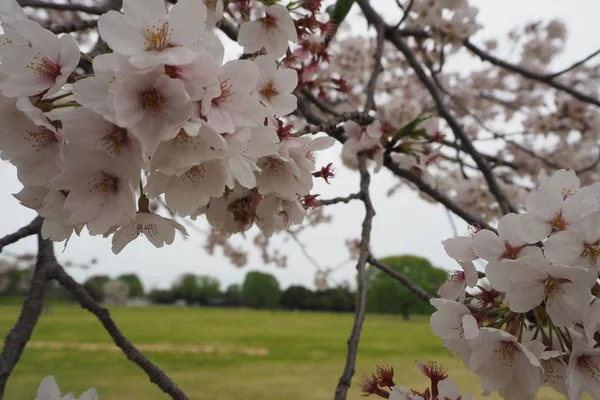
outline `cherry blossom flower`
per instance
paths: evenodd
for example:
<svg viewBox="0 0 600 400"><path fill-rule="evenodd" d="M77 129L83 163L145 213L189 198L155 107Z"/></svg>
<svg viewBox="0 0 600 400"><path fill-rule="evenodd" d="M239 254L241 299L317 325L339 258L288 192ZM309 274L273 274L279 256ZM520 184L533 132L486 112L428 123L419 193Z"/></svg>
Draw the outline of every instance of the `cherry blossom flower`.
<svg viewBox="0 0 600 400"><path fill-rule="evenodd" d="M294 200L281 199L272 195L263 197L256 208L256 223L265 237L269 237L278 232L293 225L301 224L307 213L300 201Z"/></svg>
<svg viewBox="0 0 600 400"><path fill-rule="evenodd" d="M519 233L520 222L518 214L510 213L501 218L498 225L498 234L486 229L477 232L473 238L473 251L479 257L489 261L485 268L486 276L493 288L500 291L505 291L509 289L510 283L508 279L510 272L506 270L511 265L503 261L517 259L524 256L539 257L543 257L541 249L533 246L526 246L526 242L522 239Z"/></svg>
<svg viewBox="0 0 600 400"><path fill-rule="evenodd" d="M357 154L361 151L365 153L368 158L372 159L375 163L375 172L379 171L383 164L384 148L377 133L382 131L378 129L372 129L368 130L353 121L348 121L343 124L344 130L349 137L344 144L342 151L342 159L346 165L357 170L358 166Z"/></svg>
<svg viewBox="0 0 600 400"><path fill-rule="evenodd" d="M581 311L587 308L591 300L590 290L596 281L596 271L592 269L591 273L582 268L557 265L538 257L524 257L511 262L512 266L508 275L511 283L510 287L506 294L505 302L512 311L522 313L529 311L544 302L546 311L556 326L569 326L572 322L580 319Z"/></svg>
<svg viewBox="0 0 600 400"><path fill-rule="evenodd" d="M448 350L460 356L467 366L470 358L472 346L467 342L477 339L479 336L479 327L477 322L467 307L460 303L454 301L443 299L431 299L430 303L438 310L431 315L430 321L432 332L441 339Z"/></svg>
<svg viewBox="0 0 600 400"><path fill-rule="evenodd" d="M568 228L579 221L586 215L594 211L598 208L597 202L582 193L571 194L570 191L565 194L560 190L549 185L542 185L527 196L526 204L527 214L521 216L519 227L519 233L525 242L530 243L535 243L544 239L554 233L562 231Z"/></svg>
<svg viewBox="0 0 600 400"><path fill-rule="evenodd" d="M473 400L473 397L470 395L461 394L460 390L456 383L452 380L448 378L441 380L438 384L438 388L439 392L438 397L439 399L458 400Z"/></svg>
<svg viewBox="0 0 600 400"><path fill-rule="evenodd" d="M197 48L192 62L187 64L179 65L164 65L164 74L173 79L179 79L183 81L187 92L191 100L198 100L210 101L214 98L219 96L221 92L219 78L218 80L219 66L215 61L214 57L202 48Z"/></svg>
<svg viewBox="0 0 600 400"><path fill-rule="evenodd" d="M171 139L177 135L181 125L191 117L195 109L186 92L184 83L180 80L171 78L164 74L164 68L160 66L148 71L128 74L115 96L116 121L117 125L130 129L133 135L140 141L143 151L149 156L153 154L161 141Z"/></svg>
<svg viewBox="0 0 600 400"><path fill-rule="evenodd" d="M66 147L64 158L64 169L49 183L48 188L68 192L64 205L65 211L69 213L68 223L73 224L85 224L91 235L105 234L111 227L121 224L126 218L135 218L135 195L140 175L139 166L131 163L131 161L113 157L102 150L87 150L78 146L72 145Z"/></svg>
<svg viewBox="0 0 600 400"><path fill-rule="evenodd" d="M233 60L225 64L219 77L220 89L217 96L208 101L203 101L201 107L201 115L205 118L208 125L219 133L223 132L234 133L235 127L250 126L255 126L262 122L266 114L262 112L262 107L257 99L250 94L255 89L259 76L259 70L254 62L247 60Z"/></svg>
<svg viewBox="0 0 600 400"><path fill-rule="evenodd" d="M207 206L199 209L195 215L205 214L209 223L218 231L224 234L229 234L243 232L249 229L254 224L256 208L260 200L260 196L248 189L240 186L231 191L227 191L224 196L212 199Z"/></svg>
<svg viewBox="0 0 600 400"><path fill-rule="evenodd" d="M118 126L108 121L100 115L93 111L84 107L79 107L70 111L62 121L62 126L61 135L71 144L76 144L91 150L103 149L109 154L116 157L123 157L132 161L137 164L141 164L142 160L142 153L139 141L126 129Z"/></svg>
<svg viewBox="0 0 600 400"><path fill-rule="evenodd" d="M222 163L217 160L213 160L196 165L190 168L185 172L178 176L169 176L157 171L150 174L146 188L149 197L153 198L163 193L165 194L165 201L170 210L177 213L181 216L188 216L194 214L199 207L207 204L211 197L220 197L224 194L227 177L227 175Z"/></svg>
<svg viewBox="0 0 600 400"><path fill-rule="evenodd" d="M594 298L590 305L584 308L582 314L582 321L585 335L591 345L595 345L595 340L594 336L600 329L600 300Z"/></svg>
<svg viewBox="0 0 600 400"><path fill-rule="evenodd" d="M157 248L161 248L165 244L169 245L173 243L176 231L178 231L187 236L187 230L180 224L171 219L165 218L153 213L143 212L138 212L132 221L120 227L114 234L112 238L112 250L114 254L119 254L127 244L134 240L142 234Z"/></svg>
<svg viewBox="0 0 600 400"><path fill-rule="evenodd" d="M284 116L294 111L297 105L297 98L292 93L296 87L298 82L298 76L296 71L292 69L278 68L275 60L269 56L259 56L254 61L258 66L260 70L260 74L255 92L261 100L262 104L266 106L273 115Z"/></svg>
<svg viewBox="0 0 600 400"><path fill-rule="evenodd" d="M196 54L188 47L200 40L205 30L206 8L202 1L192 0L180 0L167 12L163 0L123 0L123 14L116 11L110 11L99 17L98 26L101 38L116 52L128 56L131 64L139 68L153 67L159 64L172 65L190 64L194 59Z"/></svg>
<svg viewBox="0 0 600 400"><path fill-rule="evenodd" d="M473 239L469 236L457 236L459 237L450 238L442 241L442 243L446 252L449 256L457 261L473 261L479 258L473 251L472 245Z"/></svg>
<svg viewBox="0 0 600 400"><path fill-rule="evenodd" d="M478 278L478 273L474 265L471 261L459 261L458 264L462 267L463 271L452 271L448 279L438 290L437 294L442 298L450 300L457 300L462 303L464 301L466 294L465 290L467 286L473 288L477 284Z"/></svg>
<svg viewBox="0 0 600 400"><path fill-rule="evenodd" d="M569 229L559 232L551 236L546 242L544 246L544 254L547 259L553 262L562 264L596 268L598 260L600 257L600 211L596 211L588 215Z"/></svg>
<svg viewBox="0 0 600 400"><path fill-rule="evenodd" d="M567 396L566 382L567 370L567 365L563 360L564 354L557 351L544 351L539 358L543 371L543 380L542 385L550 387L559 393Z"/></svg>
<svg viewBox="0 0 600 400"><path fill-rule="evenodd" d="M479 376L481 385L486 391L491 392L501 390L505 391L504 397L516 400L534 398L541 384L541 365L538 358L542 351L543 347L540 342L519 343L516 337L507 332L498 329L488 328L480 328L481 340L474 342L468 368Z"/></svg>
<svg viewBox="0 0 600 400"><path fill-rule="evenodd" d="M12 44L0 46L0 57L2 61L0 65L0 73L7 76L0 84L0 89L5 97L31 96L42 94L51 95L59 91L69 78L79 62L80 52L77 42L70 35L64 35L59 38L52 32L40 26L37 22L29 20L20 20L10 25L29 42L28 46L17 44Z"/></svg>
<svg viewBox="0 0 600 400"><path fill-rule="evenodd" d="M72 224L68 222L70 214L65 208L65 204L68 194L63 191L53 190L49 190L44 200L44 204L38 211L40 215L44 217L44 221L42 225L41 234L44 239L49 239L56 242L61 242L69 239L73 233L80 234L84 224Z"/></svg>
<svg viewBox="0 0 600 400"><path fill-rule="evenodd" d="M298 39L294 22L288 10L283 6L279 4L274 4L265 8L265 17L255 21L244 22L240 27L238 38L238 44L244 48L244 52L250 54L258 51L264 48L269 55L275 58L279 58L285 54L288 48L288 41L296 42Z"/></svg>
<svg viewBox="0 0 600 400"><path fill-rule="evenodd" d="M53 376L47 376L41 383L38 389L35 400L74 400L74 396L70 393L61 398L61 393L57 383ZM87 391L80 396L78 400L98 400L98 396L95 388L94 388Z"/></svg>
<svg viewBox="0 0 600 400"><path fill-rule="evenodd" d="M249 189L255 188L257 183L255 172L262 172L256 163L259 158L269 156L277 152L279 148L279 140L276 133L270 127L263 126L252 128L244 128L233 134L225 134L224 138L227 144L227 156L224 161L227 164L226 169L230 174L227 184L232 190L235 186L234 178L241 185Z"/></svg>
<svg viewBox="0 0 600 400"><path fill-rule="evenodd" d="M576 341L574 342L568 364L566 386L569 400L577 400L581 398L584 391L590 394L593 398L600 398L600 349L593 348L584 342Z"/></svg>

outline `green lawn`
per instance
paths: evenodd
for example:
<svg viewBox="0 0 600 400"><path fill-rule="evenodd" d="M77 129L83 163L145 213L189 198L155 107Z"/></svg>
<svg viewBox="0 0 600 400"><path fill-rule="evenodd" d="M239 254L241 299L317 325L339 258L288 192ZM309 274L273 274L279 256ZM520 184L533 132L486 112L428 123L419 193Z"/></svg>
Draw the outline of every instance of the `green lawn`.
<svg viewBox="0 0 600 400"><path fill-rule="evenodd" d="M167 372L192 399L231 400L319 400L331 399L344 362L347 338L352 322L352 314L275 312L220 309L188 309L153 307L137 309L118 308L111 310L113 317L129 339L144 348L147 356ZM8 384L5 400L28 400L34 398L37 386L43 377L51 374L56 377L63 391L72 391L77 395L91 387L98 387L101 400L148 400L169 399L159 389L150 384L141 370L113 348L111 340L94 316L74 306L52 305L50 314L44 314L35 330L30 347L26 349ZM427 317L418 317L406 322L395 316L368 315L362 334L356 375L372 371L377 364L393 364L397 376L396 383L424 389L427 380L418 374L414 366L414 360L436 360L451 370L451 376L467 392L481 398L476 378L442 348L439 340L430 333ZM4 336L16 319L20 308L14 305L0 306L0 334ZM554 392L545 391L538 399L560 399ZM362 398L354 383L349 398L355 400Z"/></svg>

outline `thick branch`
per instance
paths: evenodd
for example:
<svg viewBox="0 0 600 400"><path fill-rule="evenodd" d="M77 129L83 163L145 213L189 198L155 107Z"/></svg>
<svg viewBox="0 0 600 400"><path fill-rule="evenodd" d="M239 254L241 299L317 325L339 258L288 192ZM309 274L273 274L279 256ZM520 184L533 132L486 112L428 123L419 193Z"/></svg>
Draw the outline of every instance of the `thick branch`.
<svg viewBox="0 0 600 400"><path fill-rule="evenodd" d="M0 400L3 396L7 381L16 364L17 364L24 350L26 344L30 339L43 308L44 300L44 291L52 270L52 266L57 263L54 255L52 242L42 239L40 234L38 234L38 253L37 260L31 281L31 285L16 323L7 335L4 341L4 345L0 357Z"/></svg>
<svg viewBox="0 0 600 400"><path fill-rule="evenodd" d="M473 44L467 39L463 43L466 48L475 54L481 59L530 79L544 83L559 90L563 91L584 102L600 107L600 100L579 91L568 85L553 80L556 74L546 75L531 71L521 67L502 60L484 51Z"/></svg>
<svg viewBox="0 0 600 400"><path fill-rule="evenodd" d="M369 254L368 263L381 270L404 285L407 289L416 295L424 301L427 302L433 297L423 289L417 285L412 282L409 278L402 274L396 271Z"/></svg>
<svg viewBox="0 0 600 400"><path fill-rule="evenodd" d="M56 264L55 271L55 279L64 287L75 296L81 307L89 311L97 317L111 337L116 345L121 349L128 359L143 369L153 383L157 385L162 391L169 395L175 400L189 400L188 396L158 367L149 360L125 337L111 317L109 311L96 302L79 283L74 280L60 265Z"/></svg>
<svg viewBox="0 0 600 400"><path fill-rule="evenodd" d="M38 216L28 225L11 234L7 235L0 239L0 253L5 246L6 246L14 243L24 238L35 234L39 232L41 228L43 220L42 218Z"/></svg>
<svg viewBox="0 0 600 400"><path fill-rule="evenodd" d="M96 28L98 21L96 20L84 20L76 22L59 25L51 26L48 29L56 34L76 32L83 31L89 29Z"/></svg>
<svg viewBox="0 0 600 400"><path fill-rule="evenodd" d="M346 400L348 391L355 369L359 341L365 316L367 287L366 282L366 263L369 255L370 241L372 222L375 212L369 195L370 175L366 166L366 160L364 154L359 154L360 186L360 191L361 199L365 206L365 217L363 222L360 246L360 253L356 268L358 273L358 298L353 327L349 338L347 342L348 347L346 360L343 372L340 378L335 391L334 400Z"/></svg>

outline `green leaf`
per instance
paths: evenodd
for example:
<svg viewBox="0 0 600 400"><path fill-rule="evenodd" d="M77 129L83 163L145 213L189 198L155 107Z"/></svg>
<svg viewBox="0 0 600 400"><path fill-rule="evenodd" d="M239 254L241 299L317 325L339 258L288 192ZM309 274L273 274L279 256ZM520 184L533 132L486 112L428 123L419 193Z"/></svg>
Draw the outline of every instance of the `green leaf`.
<svg viewBox="0 0 600 400"><path fill-rule="evenodd" d="M399 139L403 137L407 137L416 138L421 137L427 133L422 129L417 129L420 123L431 118L431 116L420 116L415 119L398 130L394 136L394 139Z"/></svg>
<svg viewBox="0 0 600 400"><path fill-rule="evenodd" d="M336 26L340 26L346 17L355 1L356 0L337 0L335 5L327 9L327 11L330 15L331 20Z"/></svg>
<svg viewBox="0 0 600 400"><path fill-rule="evenodd" d="M278 3L278 0L259 0L261 3L267 6L268 6Z"/></svg>

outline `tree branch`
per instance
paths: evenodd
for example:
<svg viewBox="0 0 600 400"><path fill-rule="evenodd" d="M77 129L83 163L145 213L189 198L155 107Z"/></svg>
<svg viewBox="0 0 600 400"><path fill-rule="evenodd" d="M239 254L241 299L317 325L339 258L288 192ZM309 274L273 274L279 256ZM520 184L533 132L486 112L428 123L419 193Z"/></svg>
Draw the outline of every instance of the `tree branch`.
<svg viewBox="0 0 600 400"><path fill-rule="evenodd" d="M382 61L383 52L385 37L385 33L382 26L376 26L377 35L376 38L376 47L374 55L374 67L366 87L366 99L364 107L364 112L368 113L370 111L375 107L374 97L378 78L381 72L383 72Z"/></svg>
<svg viewBox="0 0 600 400"><path fill-rule="evenodd" d="M121 349L128 359L140 367L147 374L151 381L155 384L165 393L175 400L189 400L188 396L158 367L149 360L125 337L111 317L109 311L96 302L79 283L78 283L66 272L62 266L55 264L55 279L71 293L75 296L81 307L89 311L97 317L111 337L116 345Z"/></svg>
<svg viewBox="0 0 600 400"><path fill-rule="evenodd" d="M396 271L369 254L368 259L368 263L381 270L404 285L407 289L416 295L424 301L428 303L430 299L435 297L428 293L423 289L417 285L412 282L409 278L402 274Z"/></svg>
<svg viewBox="0 0 600 400"><path fill-rule="evenodd" d="M104 7L87 6L82 4L64 3L45 2L41 1L31 0L19 0L18 3L23 7L28 7L42 9L49 9L61 11L79 12L83 12L88 14L97 15L101 15L107 12L110 8Z"/></svg>
<svg viewBox="0 0 600 400"><path fill-rule="evenodd" d="M575 89L571 86L554 81L553 78L563 73L553 74L547 75L534 72L521 67L502 60L482 50L466 39L463 43L465 47L476 55L481 59L530 79L544 83L559 90L563 91L584 102L600 107L600 100L579 91Z"/></svg>
<svg viewBox="0 0 600 400"><path fill-rule="evenodd" d="M94 28L96 28L98 22L96 18L95 20L84 20L76 22L59 25L51 26L48 29L56 34L76 32Z"/></svg>
<svg viewBox="0 0 600 400"><path fill-rule="evenodd" d="M36 234L40 231L43 222L43 218L38 216L28 225L11 234L5 236L0 239L0 254L5 246L12 244L26 237Z"/></svg>
<svg viewBox="0 0 600 400"><path fill-rule="evenodd" d="M505 195L499 186L494 175L486 161L475 147L461 125L451 113L444 103L436 85L429 77L406 43L398 34L396 29L389 27L381 17L370 5L368 0L356 0L367 20L375 26L381 26L386 33L386 37L405 57L409 64L423 84L429 92L441 117L445 119L457 138L460 140L465 149L471 156L484 176L490 190L496 199L500 207L504 214L515 211L515 209Z"/></svg>
<svg viewBox="0 0 600 400"><path fill-rule="evenodd" d="M360 253L356 268L358 272L358 301L356 309L353 327L349 338L347 342L348 347L346 360L343 372L339 380L335 391L334 400L345 400L355 371L356 360L358 351L358 346L365 316L367 287L366 282L366 264L369 254L372 220L375 215L375 211L372 204L369 193L370 175L366 166L366 156L360 152L358 156L360 176L360 195L365 207L365 217L363 222L360 246Z"/></svg>
<svg viewBox="0 0 600 400"><path fill-rule="evenodd" d="M356 193L345 197L337 197L330 199L319 200L319 204L322 205L331 205L339 203L346 203L346 204L353 200L362 198L360 193Z"/></svg>
<svg viewBox="0 0 600 400"><path fill-rule="evenodd" d="M7 335L4 341L4 345L0 357L0 400L3 396L7 381L10 375L21 356L27 343L30 339L43 308L44 300L44 291L52 271L52 267L56 262L53 249L53 243L43 239L38 232L38 254L36 263L31 281L31 285L16 323Z"/></svg>

